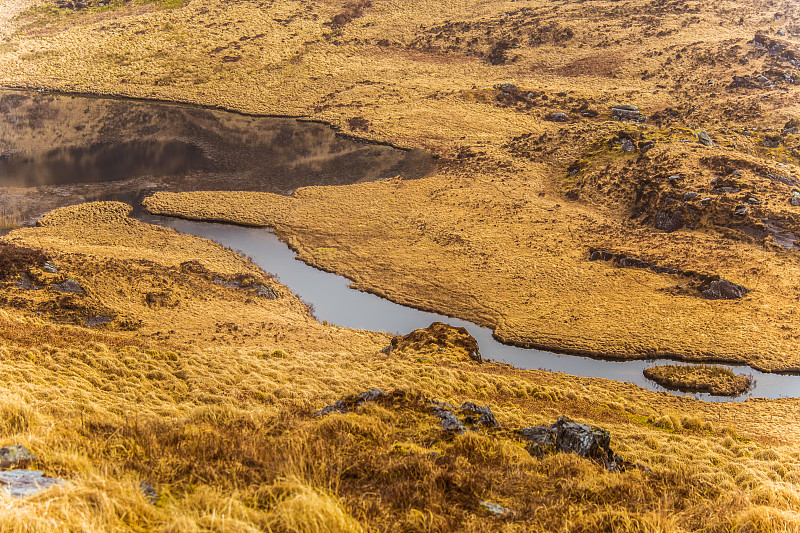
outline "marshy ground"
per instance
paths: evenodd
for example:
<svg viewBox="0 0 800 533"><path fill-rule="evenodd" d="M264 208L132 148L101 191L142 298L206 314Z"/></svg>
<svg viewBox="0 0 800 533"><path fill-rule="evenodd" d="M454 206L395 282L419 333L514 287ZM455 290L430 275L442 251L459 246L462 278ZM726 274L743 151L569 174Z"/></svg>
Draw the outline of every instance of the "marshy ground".
<svg viewBox="0 0 800 533"><path fill-rule="evenodd" d="M505 341L580 353L743 362L768 371L800 369L796 239L799 210L796 6L790 2L490 2L153 2L77 10L35 0L0 16L0 84L183 101L253 113L294 115L330 122L350 134L409 148L425 148L439 156L439 172L430 178L299 189L290 197L262 192L159 194L147 203L154 211L273 226L311 264L349 276L359 288L491 326ZM324 326L275 281L223 249L126 219L124 208L115 204L58 211L41 227L13 231L7 241L43 252L86 293L61 295L35 263L24 268L46 288L32 292L4 282L5 438L35 449L46 472L71 481L42 496L9 505L1 523L9 530L294 530L293 520L319 521L321 530L447 531L454 530L777 531L798 529L798 400L710 405L614 383L445 357L421 364L415 354L384 355L387 335ZM449 436L414 401L363 406L353 413L314 417L310 414L339 398L377 387L427 399L490 405L504 428L550 424L561 414L610 429L615 452L651 468L616 474L574 455L533 458L511 433L473 432ZM750 290L742 298L713 301L696 281L717 276ZM164 492L156 507L147 504L136 485L146 479ZM619 121L618 104L637 106L645 122ZM499 503L515 513L497 518L482 510L481 499ZM276 290L277 300L253 297L255 284ZM94 329L81 324L91 315L114 319ZM213 282L250 276L244 289ZM589 261L598 249L626 261Z"/></svg>

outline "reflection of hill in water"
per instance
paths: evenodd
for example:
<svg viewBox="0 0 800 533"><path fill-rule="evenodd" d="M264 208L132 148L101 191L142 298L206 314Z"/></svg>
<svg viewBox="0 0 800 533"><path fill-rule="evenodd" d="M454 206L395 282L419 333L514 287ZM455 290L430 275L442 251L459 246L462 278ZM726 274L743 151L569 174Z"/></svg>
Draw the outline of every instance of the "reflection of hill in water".
<svg viewBox="0 0 800 533"><path fill-rule="evenodd" d="M339 137L328 126L289 119L251 117L220 111L174 105L76 96L0 91L0 179L4 187L25 187L79 183L93 183L147 176L154 177L173 190L192 188L267 191L285 193L301 186L343 184L387 178L398 175L411 180L431 174L436 166L430 155L417 151L404 151L385 146L362 143ZM183 179L187 172L192 172L192 180Z"/></svg>

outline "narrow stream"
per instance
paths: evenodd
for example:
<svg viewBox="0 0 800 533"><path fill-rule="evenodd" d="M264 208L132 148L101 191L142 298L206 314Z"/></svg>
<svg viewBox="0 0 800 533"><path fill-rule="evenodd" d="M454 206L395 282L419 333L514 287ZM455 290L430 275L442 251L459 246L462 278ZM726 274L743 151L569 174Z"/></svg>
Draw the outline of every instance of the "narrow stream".
<svg viewBox="0 0 800 533"><path fill-rule="evenodd" d="M404 334L439 321L466 328L477 340L484 358L509 363L519 368L541 369L584 377L597 377L632 383L653 391L667 390L645 378L641 371L657 362L652 360L609 361L508 346L500 343L493 338L491 330L465 321L400 305L374 295L351 289L346 278L316 269L296 259L296 255L269 230L148 215L137 211L136 216L141 220L212 240L248 256L262 269L273 274L303 300L313 305L318 320L345 327ZM673 394L690 396L707 401L741 401L749 397L779 398L800 396L800 376L763 373L746 366L723 365L737 373L751 375L756 384L748 394L734 398L713 396L709 394L669 392Z"/></svg>

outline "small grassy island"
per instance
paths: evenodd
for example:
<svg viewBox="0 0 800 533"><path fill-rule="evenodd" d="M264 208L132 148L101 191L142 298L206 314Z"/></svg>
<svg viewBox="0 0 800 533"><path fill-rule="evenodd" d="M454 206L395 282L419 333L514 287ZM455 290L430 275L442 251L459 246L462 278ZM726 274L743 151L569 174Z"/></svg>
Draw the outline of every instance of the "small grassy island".
<svg viewBox="0 0 800 533"><path fill-rule="evenodd" d="M750 377L735 373L729 369L714 365L689 366L679 365L661 365L644 369L643 374L649 379L670 390L679 390L685 392L702 392L722 396L737 396L744 393L750 389L753 383Z"/></svg>

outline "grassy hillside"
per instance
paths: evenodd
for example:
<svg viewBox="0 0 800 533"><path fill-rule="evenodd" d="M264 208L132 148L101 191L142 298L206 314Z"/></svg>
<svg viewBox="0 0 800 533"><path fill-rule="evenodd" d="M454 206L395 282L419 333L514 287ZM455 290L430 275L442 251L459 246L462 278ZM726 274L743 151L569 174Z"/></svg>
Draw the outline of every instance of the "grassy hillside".
<svg viewBox="0 0 800 533"><path fill-rule="evenodd" d="M0 84L201 103L251 113L296 115L331 122L347 134L436 152L441 170L432 178L300 189L290 198L266 194L159 194L147 203L155 211L273 226L308 262L352 277L357 286L415 306L449 312L493 327L508 342L627 357L672 354L686 359L743 361L766 370L798 370L797 210L791 199L798 183L797 13L792 2L565 2L246 1L126 2L77 10L44 0L0 2ZM800 473L798 399L716 405L648 392L626 384L474 362L454 343L382 353L391 336L323 325L278 281L222 247L131 220L122 204L94 204L52 212L39 227L16 230L3 239L6 262L1 282L2 444L25 444L39 457L38 467L68 483L27 500L2 499L1 531L797 531ZM619 474L574 454L531 455L515 429L550 424L562 415L611 430L613 450L634 466ZM432 411L430 400L490 406L502 428L449 434ZM704 299L702 277L720 276L752 291L740 300ZM388 394L345 413L313 416L326 405L378 387ZM640 123L615 120L611 105L634 104L649 120ZM161 495L154 507L138 488L149 481ZM649 268L626 267L603 255L647 261ZM481 502L498 503L512 511L495 517ZM54 286L71 280L84 292L59 292ZM704 130L715 146L698 142Z"/></svg>

